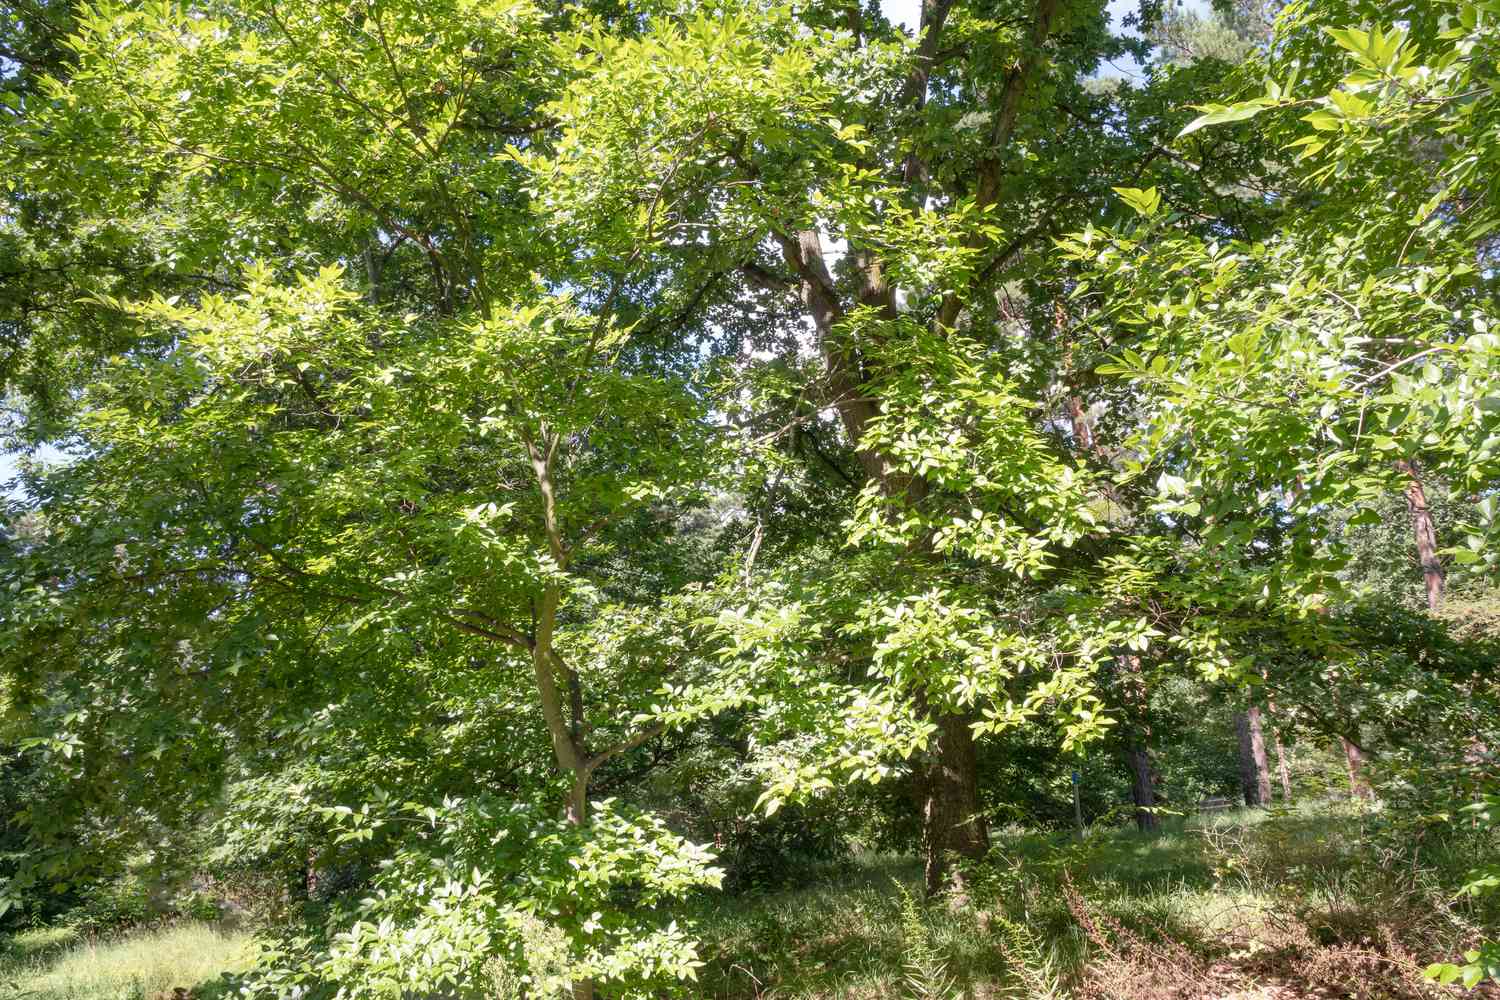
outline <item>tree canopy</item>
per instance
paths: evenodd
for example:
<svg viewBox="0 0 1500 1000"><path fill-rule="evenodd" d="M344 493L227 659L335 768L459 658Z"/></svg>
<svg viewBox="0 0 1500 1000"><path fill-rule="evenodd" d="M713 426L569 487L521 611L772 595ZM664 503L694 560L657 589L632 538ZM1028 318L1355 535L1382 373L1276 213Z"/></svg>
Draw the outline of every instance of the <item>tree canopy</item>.
<svg viewBox="0 0 1500 1000"><path fill-rule="evenodd" d="M369 874L320 924L291 921L246 984L251 996L396 996L473 987L497 959L538 990L640 997L692 980L701 958L670 900L721 883L724 867L642 792L643 777L705 744L733 747L759 815L828 825L818 809L858 786L921 848L928 892L960 896L1017 779L1037 754L1124 753L1143 827L1153 819L1152 745L1175 725L1155 704L1170 690L1282 706L1292 729L1385 757L1391 786L1456 803L1494 786L1494 630L1474 625L1500 562L1494 488L1500 481L1500 7L1492 0L1383 4L1319 0L1189 15L1144 2L1122 36L1100 0L923 0L919 25L895 25L877 4L484 0L249 0L28 3L0 16L0 358L13 452L51 445L62 460L26 463L7 506L0 666L16 751L47 777L20 811L30 851L9 882L12 900L147 843L169 867L176 830L217 823L225 856L294 859L292 878L339 861ZM1135 81L1109 76L1109 61L1129 55L1144 68ZM1444 587L1471 611L1439 614Z"/></svg>

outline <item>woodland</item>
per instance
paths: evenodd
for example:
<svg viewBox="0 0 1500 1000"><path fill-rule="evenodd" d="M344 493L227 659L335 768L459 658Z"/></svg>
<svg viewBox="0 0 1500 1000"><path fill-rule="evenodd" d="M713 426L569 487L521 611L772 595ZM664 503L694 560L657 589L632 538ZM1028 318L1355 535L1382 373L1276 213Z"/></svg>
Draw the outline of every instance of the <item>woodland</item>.
<svg viewBox="0 0 1500 1000"><path fill-rule="evenodd" d="M1500 994L1500 0L1138 0L924 0L906 14L869 0L0 0L0 643L0 995L46 1000L457 1000L461 998L1363 998Z"/></svg>

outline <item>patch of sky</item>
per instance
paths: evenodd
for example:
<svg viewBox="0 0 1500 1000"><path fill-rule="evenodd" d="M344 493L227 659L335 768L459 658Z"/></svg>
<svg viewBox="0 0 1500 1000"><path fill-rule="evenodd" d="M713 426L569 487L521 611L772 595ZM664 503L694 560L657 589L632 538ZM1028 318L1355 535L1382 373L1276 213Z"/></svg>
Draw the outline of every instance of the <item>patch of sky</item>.
<svg viewBox="0 0 1500 1000"><path fill-rule="evenodd" d="M888 19L914 32L919 24L921 0L882 0L882 11ZM1126 37L1139 37L1138 33L1125 25L1125 18L1137 9L1139 0L1109 0L1107 9L1112 26L1117 33ZM1128 79L1143 79L1144 72L1140 64L1134 57L1127 55L1106 63L1097 74L1101 77L1119 76ZM1210 7L1209 0L1179 0L1178 6L1183 10L1207 17Z"/></svg>

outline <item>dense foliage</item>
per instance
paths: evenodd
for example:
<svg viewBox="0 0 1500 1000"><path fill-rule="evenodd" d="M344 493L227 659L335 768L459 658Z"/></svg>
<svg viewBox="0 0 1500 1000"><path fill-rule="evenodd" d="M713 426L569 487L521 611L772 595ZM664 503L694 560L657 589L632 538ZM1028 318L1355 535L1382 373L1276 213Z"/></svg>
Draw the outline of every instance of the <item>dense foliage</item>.
<svg viewBox="0 0 1500 1000"><path fill-rule="evenodd" d="M1495 810L1500 714L1494 621L1500 470L1500 7L1492 0L1312 0L1188 13L1145 1L1120 35L1101 0L926 0L909 30L876 5L505 0L27 0L0 14L0 364L17 475L0 548L6 819L0 849L11 913L50 917L110 886L137 885L159 911L195 879L251 887L267 946L236 988L262 997L467 996L497 989L641 998L688 990L706 961L685 916L711 891L746 892L837 865L858 845L922 854L926 889L960 907L1015 875L990 856L992 822L1054 827L1129 815L1144 830L1216 796L1272 804L1267 746L1304 761L1298 784L1382 799L1388 836L1467 836ZM1425 958L1441 981L1500 978L1493 944ZM1492 865L1465 884L1477 895L1496 888ZM1133 81L1108 75L1126 57L1143 68Z"/></svg>

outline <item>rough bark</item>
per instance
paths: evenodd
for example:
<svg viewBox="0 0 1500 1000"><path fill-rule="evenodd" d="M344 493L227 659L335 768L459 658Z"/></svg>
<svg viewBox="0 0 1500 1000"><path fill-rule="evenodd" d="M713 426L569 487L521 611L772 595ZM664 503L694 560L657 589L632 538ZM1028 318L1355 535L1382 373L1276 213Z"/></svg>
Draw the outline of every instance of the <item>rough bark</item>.
<svg viewBox="0 0 1500 1000"><path fill-rule="evenodd" d="M1420 564L1423 573L1428 609L1434 613L1439 609L1445 585L1445 572L1437 553L1437 542L1434 525L1419 472L1414 464L1404 460L1397 463L1398 467L1408 478L1405 494Z"/></svg>
<svg viewBox="0 0 1500 1000"><path fill-rule="evenodd" d="M1266 755L1259 707L1253 705L1235 717L1239 740L1239 761L1243 796L1246 806L1263 807L1271 805L1271 791L1269 771Z"/></svg>
<svg viewBox="0 0 1500 1000"><path fill-rule="evenodd" d="M988 851L990 844L987 822L979 809L977 756L970 719L956 715L943 715L938 718L932 759L924 776L924 815L925 887L929 897L950 890L961 899L964 889L961 872L950 864L953 856L968 859L982 858Z"/></svg>
<svg viewBox="0 0 1500 1000"><path fill-rule="evenodd" d="M1155 780L1150 753L1149 695L1139 656L1130 653L1115 656L1116 680L1125 709L1125 759L1131 774L1131 791L1138 828L1144 833L1156 832L1160 828L1159 818L1153 809L1157 803Z"/></svg>
<svg viewBox="0 0 1500 1000"><path fill-rule="evenodd" d="M1351 799L1366 801L1373 799L1373 791L1363 772L1363 754L1359 747L1343 737L1340 741L1343 749L1350 786Z"/></svg>
<svg viewBox="0 0 1500 1000"><path fill-rule="evenodd" d="M1133 745L1127 749L1126 754L1132 777L1132 800L1135 807L1135 817L1138 828L1142 833L1154 833L1160 829L1160 820L1154 809L1156 805L1155 784L1150 755L1143 745Z"/></svg>

